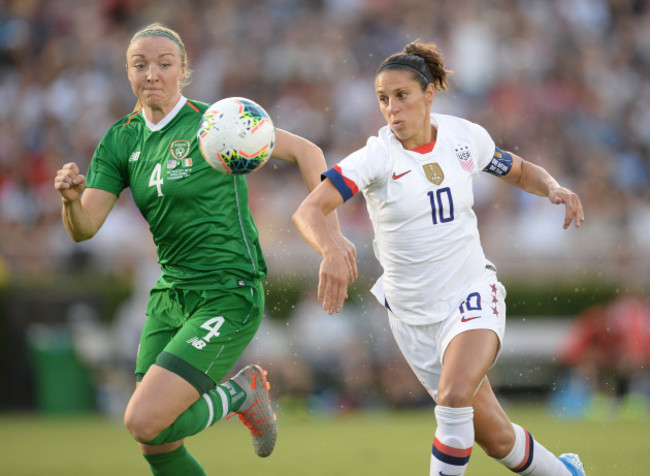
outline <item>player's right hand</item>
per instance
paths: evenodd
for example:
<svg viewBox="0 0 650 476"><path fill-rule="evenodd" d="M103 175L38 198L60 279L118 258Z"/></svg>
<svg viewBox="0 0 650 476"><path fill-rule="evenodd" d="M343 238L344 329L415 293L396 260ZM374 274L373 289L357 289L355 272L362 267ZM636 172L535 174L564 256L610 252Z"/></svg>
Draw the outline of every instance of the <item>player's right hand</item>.
<svg viewBox="0 0 650 476"><path fill-rule="evenodd" d="M334 252L323 256L319 273L318 300L323 302L323 309L330 314L341 312L345 300L348 296L347 289L349 284L353 279L349 269L345 254L339 248Z"/></svg>
<svg viewBox="0 0 650 476"><path fill-rule="evenodd" d="M59 191L62 196L64 201L69 202L73 202L80 199L82 193L85 188L86 179L84 175L80 174L78 166L73 162L65 164L59 171L58 169L54 182L55 189Z"/></svg>
<svg viewBox="0 0 650 476"><path fill-rule="evenodd" d="M357 258L356 248L354 244L339 232L340 233L332 233L333 236L337 244L338 244L345 256L350 277L349 281L352 282L358 277L358 271L356 263L356 256Z"/></svg>

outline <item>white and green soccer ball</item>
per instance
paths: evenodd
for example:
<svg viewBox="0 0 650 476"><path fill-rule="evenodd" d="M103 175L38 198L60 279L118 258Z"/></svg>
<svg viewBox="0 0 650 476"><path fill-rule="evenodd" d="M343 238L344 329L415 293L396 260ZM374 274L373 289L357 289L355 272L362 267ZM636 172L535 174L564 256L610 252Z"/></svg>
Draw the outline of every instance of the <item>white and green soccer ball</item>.
<svg viewBox="0 0 650 476"><path fill-rule="evenodd" d="M258 169L265 163L271 155L275 144L275 128L269 115L260 105L250 99L238 97L229 97L218 101L211 105L204 113L199 126L197 135L202 155L209 164L218 171L227 174L246 174Z"/></svg>

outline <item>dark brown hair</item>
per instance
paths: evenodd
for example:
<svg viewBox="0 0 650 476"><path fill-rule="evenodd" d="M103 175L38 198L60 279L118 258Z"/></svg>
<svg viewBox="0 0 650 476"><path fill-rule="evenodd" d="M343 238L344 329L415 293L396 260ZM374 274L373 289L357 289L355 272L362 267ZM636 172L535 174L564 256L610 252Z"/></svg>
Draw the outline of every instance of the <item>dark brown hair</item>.
<svg viewBox="0 0 650 476"><path fill-rule="evenodd" d="M433 83L436 90L444 90L448 88L447 75L453 71L445 69L443 56L436 45L432 43L424 43L418 39L406 45L402 52L394 54L385 59L378 69L376 75L388 69L398 69L411 71L415 80L419 82L424 91L429 83Z"/></svg>

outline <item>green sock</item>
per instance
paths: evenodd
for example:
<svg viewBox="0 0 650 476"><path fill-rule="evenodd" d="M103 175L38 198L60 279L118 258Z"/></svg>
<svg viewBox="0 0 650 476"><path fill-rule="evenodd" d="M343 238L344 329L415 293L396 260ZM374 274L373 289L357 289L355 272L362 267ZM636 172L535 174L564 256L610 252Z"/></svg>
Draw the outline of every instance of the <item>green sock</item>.
<svg viewBox="0 0 650 476"><path fill-rule="evenodd" d="M144 443L151 445L159 445L176 441L195 434L209 427L230 413L238 410L245 399L245 392L234 381L228 381L204 394L191 406L177 418L175 422L165 429L152 440Z"/></svg>
<svg viewBox="0 0 650 476"><path fill-rule="evenodd" d="M143 455L149 464L154 476L175 476L179 475L190 476L207 476L207 474L200 464L187 450L183 444L182 446L170 452L161 454Z"/></svg>

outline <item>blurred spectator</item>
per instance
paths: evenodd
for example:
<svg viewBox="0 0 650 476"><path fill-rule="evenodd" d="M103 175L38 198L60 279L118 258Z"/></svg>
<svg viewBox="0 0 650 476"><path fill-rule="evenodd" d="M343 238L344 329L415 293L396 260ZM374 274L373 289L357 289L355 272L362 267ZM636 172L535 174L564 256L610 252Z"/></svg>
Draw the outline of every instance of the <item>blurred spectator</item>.
<svg viewBox="0 0 650 476"><path fill-rule="evenodd" d="M618 408L624 417L636 418L650 416L647 412L650 408L650 301L644 296L630 294L616 298L606 306L595 306L588 308L575 319L560 352L559 361L569 369L569 377L557 394L555 404L561 412L569 416L581 416L597 419L613 417Z"/></svg>

